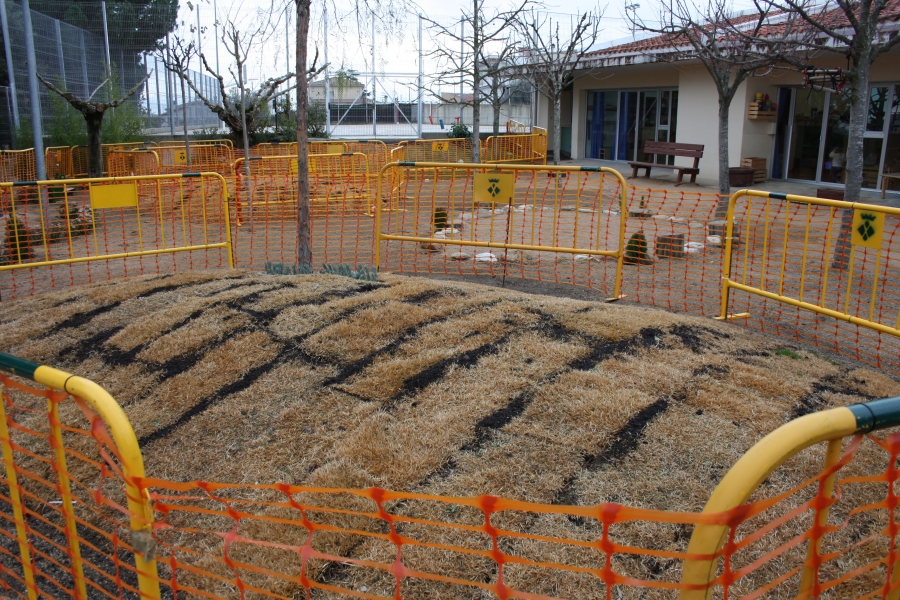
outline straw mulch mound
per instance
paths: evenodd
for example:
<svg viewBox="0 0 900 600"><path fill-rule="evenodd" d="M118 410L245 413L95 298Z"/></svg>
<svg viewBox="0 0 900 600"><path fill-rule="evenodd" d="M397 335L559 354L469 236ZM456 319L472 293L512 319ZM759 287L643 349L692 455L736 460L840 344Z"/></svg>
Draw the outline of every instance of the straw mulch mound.
<svg viewBox="0 0 900 600"><path fill-rule="evenodd" d="M378 487L453 496L489 494L545 503L590 504L612 501L634 506L681 511L699 511L717 482L745 450L782 423L808 412L900 393L898 382L872 370L839 364L802 347L754 334L739 326L638 307L523 294L474 285L392 276L368 283L335 276L275 276L239 271L215 271L144 277L65 290L5 304L0 317L0 350L91 378L112 393L125 408L143 449L149 477L241 483L283 482L330 487ZM311 575L341 585L391 594L392 576L333 564L316 567ZM515 583L536 592L568 597L605 597L602 587L585 588L585 576L560 574L557 580L523 574ZM638 546L684 548L684 528L622 530ZM527 525L550 535L591 538L598 530L575 519L543 517ZM674 562L632 557L619 566L636 576L677 579ZM468 558L440 565L444 574L489 581L491 564ZM390 548L331 540L327 551L391 562ZM815 472L819 457L803 460L795 470L766 482L768 494L787 489ZM477 590L419 587L407 589L409 597L481 597ZM267 556L267 567L296 575L296 557ZM287 595L297 592L283 582L259 582ZM235 590L224 587L209 591L229 596Z"/></svg>

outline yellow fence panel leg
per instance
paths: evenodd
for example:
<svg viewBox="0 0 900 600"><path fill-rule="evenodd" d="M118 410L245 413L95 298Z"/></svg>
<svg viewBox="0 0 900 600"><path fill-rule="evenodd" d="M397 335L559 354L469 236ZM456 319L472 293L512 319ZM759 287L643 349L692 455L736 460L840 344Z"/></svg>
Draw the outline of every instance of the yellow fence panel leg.
<svg viewBox="0 0 900 600"><path fill-rule="evenodd" d="M17 538L20 552L21 562L29 600L36 600L37 596L34 569L31 557L27 535L27 529L24 517L24 508L19 490L11 438L7 418L5 403L6 392L5 387L0 387L0 440L3 446L3 454L14 520L16 524Z"/></svg>
<svg viewBox="0 0 900 600"><path fill-rule="evenodd" d="M74 509L61 426L58 403L69 396L66 392L52 393L48 399L48 410L51 436L50 443L54 451L55 460L54 465L59 483L61 506L65 521L65 531L71 563L71 573L75 584L74 591L76 599L87 599L87 594Z"/></svg>

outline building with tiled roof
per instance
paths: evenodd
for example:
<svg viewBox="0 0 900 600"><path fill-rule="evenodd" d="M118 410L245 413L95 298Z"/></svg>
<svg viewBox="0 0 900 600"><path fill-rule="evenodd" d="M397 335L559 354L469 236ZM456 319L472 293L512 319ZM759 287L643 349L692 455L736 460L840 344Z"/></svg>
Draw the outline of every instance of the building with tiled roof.
<svg viewBox="0 0 900 600"><path fill-rule="evenodd" d="M710 183L718 180L718 94L712 78L702 64L689 56L689 45L664 34L599 48L585 56L583 74L564 94L562 110L563 157L617 161L624 173L627 161L663 162L664 158L644 155L643 149L646 141L673 141L705 145L705 151L700 163L700 181ZM803 87L804 75L799 70L785 68L747 79L740 87L732 103L729 124L729 166L740 166L742 158L765 158L768 178L818 182L823 187L842 184L841 154L845 154L850 99L844 93ZM864 152L864 188L879 188L882 173L900 171L900 52L897 48L875 60L870 81L870 122L867 129ZM900 0L891 0L882 15L882 35L896 35L900 28ZM847 59L837 45L834 52L817 52L811 63L820 68L847 68ZM536 125L551 128L552 109L544 97L537 98ZM828 13L833 29L847 27L846 17L837 9ZM779 33L776 18L761 33ZM693 160L676 158L673 163L688 165ZM753 22L756 14L735 18ZM832 44L824 34L816 41ZM762 97L762 107L755 102Z"/></svg>

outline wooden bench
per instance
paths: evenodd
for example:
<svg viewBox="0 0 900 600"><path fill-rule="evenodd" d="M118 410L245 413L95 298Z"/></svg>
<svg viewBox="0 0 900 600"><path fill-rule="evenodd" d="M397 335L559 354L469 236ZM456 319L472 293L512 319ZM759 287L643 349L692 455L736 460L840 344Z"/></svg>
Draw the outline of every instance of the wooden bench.
<svg viewBox="0 0 900 600"><path fill-rule="evenodd" d="M689 157L694 158L693 167L687 167L655 163L630 161L627 163L634 169L631 178L637 178L639 169L645 169L645 176L650 177L651 168L663 168L677 170L678 174L676 185L681 185L684 174L690 174L690 183L696 183L696 177L699 172L699 160L703 155L704 145L671 142L647 141L644 148L644 153L650 155Z"/></svg>

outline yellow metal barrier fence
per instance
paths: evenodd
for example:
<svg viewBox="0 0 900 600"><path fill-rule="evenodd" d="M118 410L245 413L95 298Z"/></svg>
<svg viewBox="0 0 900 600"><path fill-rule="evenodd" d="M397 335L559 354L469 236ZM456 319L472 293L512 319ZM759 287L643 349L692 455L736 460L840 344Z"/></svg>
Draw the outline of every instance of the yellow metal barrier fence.
<svg viewBox="0 0 900 600"><path fill-rule="evenodd" d="M334 214L363 214L371 211L373 193L372 186L375 180L369 176L367 156L358 152L337 154L310 154L308 166L311 214L315 216ZM252 157L249 163L251 179L246 178L245 158L237 159L232 168L236 176L236 212L239 224L252 214L255 207L279 207L275 210L266 209L262 214L267 218L290 219L296 215L298 158L294 155L288 156Z"/></svg>
<svg viewBox="0 0 900 600"><path fill-rule="evenodd" d="M547 136L543 134L522 134L518 135L511 135L491 136L482 143L480 159L483 163L546 164L547 148Z"/></svg>
<svg viewBox="0 0 900 600"><path fill-rule="evenodd" d="M900 425L900 397L836 408L794 419L760 440L735 463L713 491L702 513L644 509L611 502L581 506L528 502L488 495L461 497L392 491L374 487L360 489L155 479L145 476L141 451L125 412L105 390L88 380L0 352L0 441L5 469L0 479L0 579L6 597L121 597L133 594L144 598L244 596L282 598L327 592L365 598L444 597L487 592L498 598L558 598L679 597L683 600L723 598L900 598L898 498L900 432L877 437L872 433ZM324 568L328 563L351 565L370 588L348 586ZM765 486L773 495L759 496L764 480L783 477ZM815 451L825 443L824 461ZM555 523L578 523L578 530Z"/></svg>
<svg viewBox="0 0 900 600"><path fill-rule="evenodd" d="M160 161L158 153L152 150L140 150L118 151L113 150L107 154L107 165L109 177L120 177L154 175L160 175Z"/></svg>
<svg viewBox="0 0 900 600"><path fill-rule="evenodd" d="M570 270L578 262L590 269L590 261L608 259L615 262L610 278L612 299L620 298L623 262L626 257L626 222L628 213L624 179L616 170L598 167L495 165L402 162L386 165L379 174L376 220L375 264L378 269L404 270L404 244L393 254L389 253L390 242L412 243L444 266L445 271L461 271L461 264L482 265L492 274L513 271L521 275L537 270L547 257L562 254L571 259ZM472 256L463 250L487 250ZM609 265L600 263L595 270L606 271ZM494 255L490 249L505 250Z"/></svg>
<svg viewBox="0 0 900 600"><path fill-rule="evenodd" d="M6 182L31 181L35 179L36 173L34 148L22 150L0 150L0 181Z"/></svg>
<svg viewBox="0 0 900 600"><path fill-rule="evenodd" d="M790 309L797 311L795 328L799 335L817 343L819 329L834 329L832 318L857 326L847 329L842 336L859 348L857 357L880 366L880 335L900 336L900 279L896 240L900 242L900 209L895 208L743 189L730 198L726 229L720 228L710 233L726 234L720 319L761 318L790 322L792 318L782 318L781 311ZM738 302L731 290L746 292L750 295ZM744 311L730 310L738 303ZM842 343L839 335L834 343Z"/></svg>
<svg viewBox="0 0 900 600"><path fill-rule="evenodd" d="M213 172L222 175L230 175L233 161L233 152L230 146L221 144L198 144L190 143L190 165L188 165L188 153L183 144L162 146L154 148L160 160L160 173Z"/></svg>
<svg viewBox="0 0 900 600"><path fill-rule="evenodd" d="M4 597L36 598L72 597L81 600L98 597L122 597L122 593L160 599L153 527L153 511L149 496L134 483L144 477L143 459L135 434L122 408L104 389L87 379L0 353L0 437L4 466L0 499L4 505L0 517L0 557ZM23 382L22 378L40 385L40 389Z"/></svg>
<svg viewBox="0 0 900 600"><path fill-rule="evenodd" d="M0 212L3 216L4 239L0 249L0 278L9 278L0 282L16 296L19 287L45 287L47 278L52 287L54 277L62 277L73 283L89 283L94 275L90 264L100 260L104 278L159 272L164 265L179 268L233 266L231 232L227 186L223 177L214 173L8 183L0 184ZM195 251L204 251L202 258L194 257ZM170 255L171 263L164 261L162 255ZM188 255L182 260L176 254Z"/></svg>
<svg viewBox="0 0 900 600"><path fill-rule="evenodd" d="M398 148L403 150L396 154L392 150L391 161L404 162L465 163L470 163L472 159L472 140L460 138L447 138L434 140L412 140L401 144Z"/></svg>
<svg viewBox="0 0 900 600"><path fill-rule="evenodd" d="M65 146L59 147L49 147L45 149L45 162L47 174L54 179L71 178L74 176L72 161L72 152L71 147Z"/></svg>

